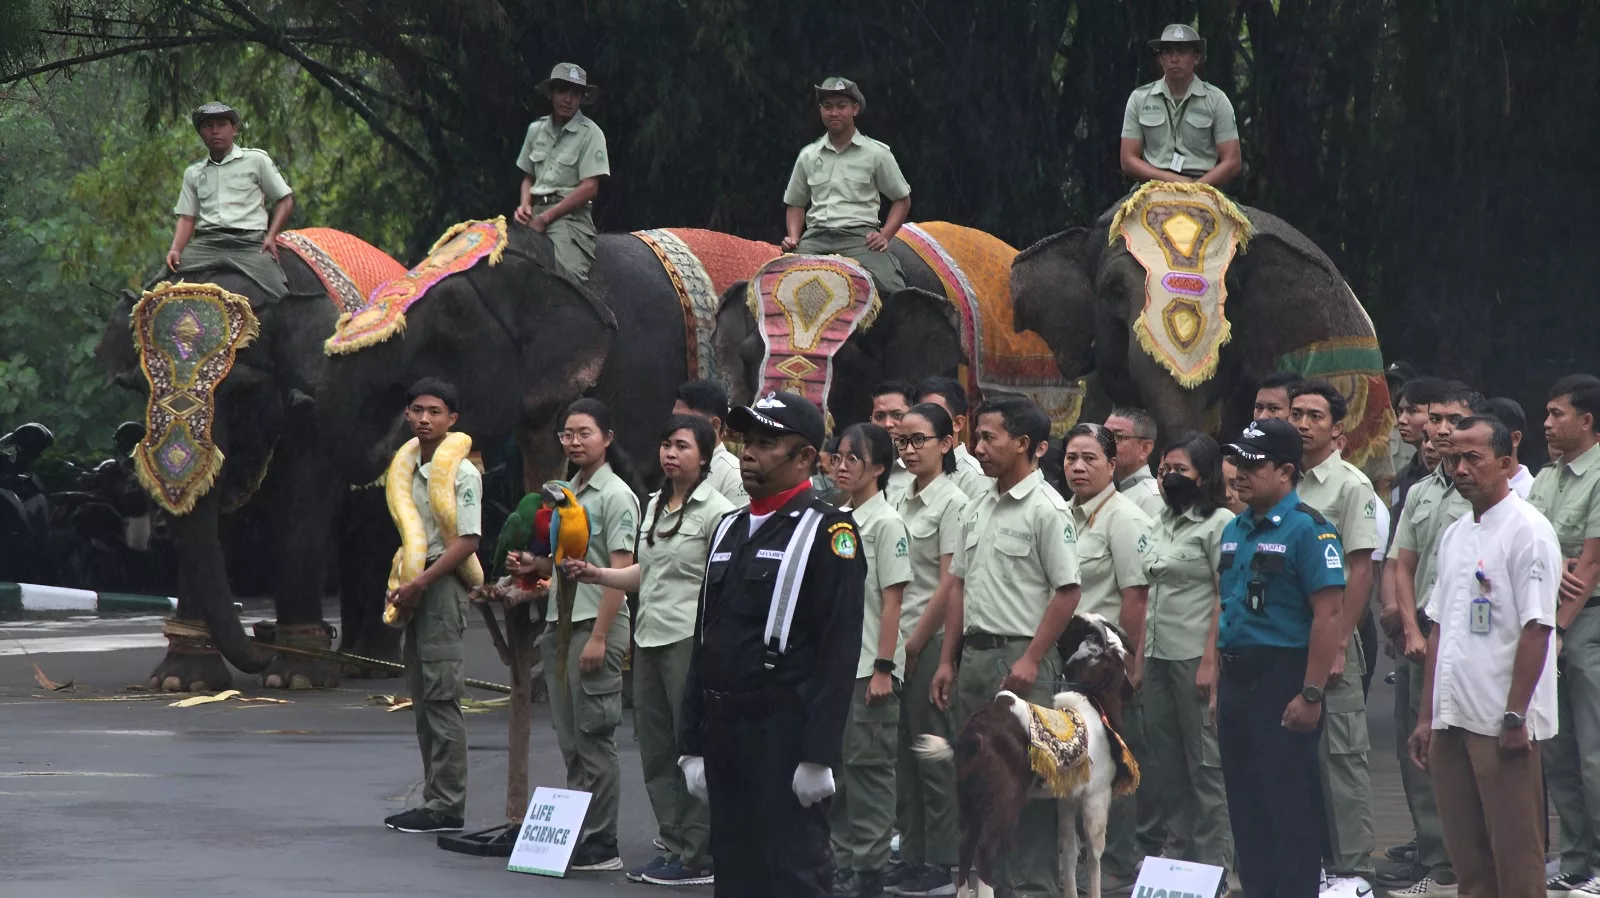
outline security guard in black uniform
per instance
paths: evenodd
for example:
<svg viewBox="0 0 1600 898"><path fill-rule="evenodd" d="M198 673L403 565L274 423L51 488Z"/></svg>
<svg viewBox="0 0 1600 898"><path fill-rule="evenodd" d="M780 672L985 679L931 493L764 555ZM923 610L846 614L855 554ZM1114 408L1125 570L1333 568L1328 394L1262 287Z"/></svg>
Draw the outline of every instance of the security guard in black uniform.
<svg viewBox="0 0 1600 898"><path fill-rule="evenodd" d="M805 397L778 391L729 414L730 429L745 436L740 472L752 505L722 518L713 534L682 713L680 764L691 792L709 800L712 855L716 858L715 895L729 897L817 898L831 894L833 868L827 818L828 797L834 793L832 769L840 766L843 733L853 695L862 621L866 562L852 515L821 502L810 488L810 475L824 436L823 415Z"/></svg>
<svg viewBox="0 0 1600 898"><path fill-rule="evenodd" d="M1246 898L1316 898L1320 888L1323 820L1319 757L1323 697L1336 652L1342 651L1339 618L1345 584L1343 551L1337 530L1313 508L1302 503L1295 489L1301 477L1302 447L1298 432L1285 420L1255 420L1223 452L1237 465L1236 492L1249 507L1225 527L1221 538L1219 572L1221 612L1216 645L1221 664L1217 707L1219 746L1241 884Z"/></svg>

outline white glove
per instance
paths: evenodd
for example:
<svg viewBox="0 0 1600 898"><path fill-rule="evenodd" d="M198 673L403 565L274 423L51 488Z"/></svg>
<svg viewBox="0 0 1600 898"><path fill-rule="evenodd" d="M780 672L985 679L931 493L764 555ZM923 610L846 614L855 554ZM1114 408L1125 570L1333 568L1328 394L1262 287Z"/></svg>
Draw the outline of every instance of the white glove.
<svg viewBox="0 0 1600 898"><path fill-rule="evenodd" d="M802 806L809 807L835 793L835 785L832 770L828 766L802 761L797 767L792 782L792 788Z"/></svg>
<svg viewBox="0 0 1600 898"><path fill-rule="evenodd" d="M688 792L695 797L705 802L709 802L704 758L700 756L679 756L678 765L683 772Z"/></svg>

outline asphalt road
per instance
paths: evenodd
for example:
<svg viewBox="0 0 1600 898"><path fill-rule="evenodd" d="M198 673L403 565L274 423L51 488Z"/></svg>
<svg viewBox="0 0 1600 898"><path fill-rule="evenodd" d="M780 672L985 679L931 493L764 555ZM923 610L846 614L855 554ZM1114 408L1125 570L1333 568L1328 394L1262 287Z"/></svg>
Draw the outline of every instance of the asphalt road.
<svg viewBox="0 0 1600 898"><path fill-rule="evenodd" d="M124 689L143 682L164 652L158 617L0 621L0 898L55 896L450 896L647 894L662 890L625 882L620 873L574 874L563 880L507 872L504 859L474 858L438 850L432 836L399 834L381 826L382 817L406 807L420 790L420 768L411 716L367 703L370 694L404 692L399 680L352 681L337 691L295 693L267 692L250 676L235 682L247 695L287 698L288 705L221 703L182 709ZM467 715L470 745L468 828L500 823L507 749L506 714L499 710ZM1407 838L1409 827L1393 749L1392 690L1378 678L1370 695L1373 775L1379 848ZM617 734L624 778L620 838L624 862L636 865L653 855L654 828L629 720ZM535 710L530 763L533 784L561 787L565 776L544 706ZM478 620L469 632L468 674L498 683L507 679ZM48 693L35 682L34 663L55 683L75 682L71 692ZM709 886L671 890L681 894L711 894ZM252 606L245 619L263 616L264 606Z"/></svg>

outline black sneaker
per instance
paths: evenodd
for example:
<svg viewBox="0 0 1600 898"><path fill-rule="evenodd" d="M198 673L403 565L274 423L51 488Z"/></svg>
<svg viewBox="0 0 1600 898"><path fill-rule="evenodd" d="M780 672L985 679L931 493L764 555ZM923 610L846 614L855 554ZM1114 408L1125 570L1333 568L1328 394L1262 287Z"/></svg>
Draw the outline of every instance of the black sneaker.
<svg viewBox="0 0 1600 898"><path fill-rule="evenodd" d="M424 808L416 808L386 818L384 822L388 828L407 833L425 833L461 831L464 827L462 819Z"/></svg>
<svg viewBox="0 0 1600 898"><path fill-rule="evenodd" d="M897 894L907 896L952 896L956 894L953 874L947 869L930 865L924 865L917 876L903 881L890 891Z"/></svg>
<svg viewBox="0 0 1600 898"><path fill-rule="evenodd" d="M622 870L624 866L615 846L599 845L590 843L580 845L573 854L569 869L575 872L592 872Z"/></svg>
<svg viewBox="0 0 1600 898"><path fill-rule="evenodd" d="M626 879L633 882L644 882L647 875L660 871L671 863L675 862L676 858L669 858L665 856L658 856L645 864L629 869L625 875Z"/></svg>
<svg viewBox="0 0 1600 898"><path fill-rule="evenodd" d="M1549 894L1574 891L1580 888L1590 881L1592 878L1581 873L1561 873L1550 877L1546 882L1546 889Z"/></svg>
<svg viewBox="0 0 1600 898"><path fill-rule="evenodd" d="M1385 850L1385 856L1390 860L1404 863L1409 862L1414 863L1417 855L1417 842L1413 840L1407 843L1391 846Z"/></svg>
<svg viewBox="0 0 1600 898"><path fill-rule="evenodd" d="M882 877L879 871L850 871L848 877L834 883L832 894L838 898L872 898L883 893Z"/></svg>
<svg viewBox="0 0 1600 898"><path fill-rule="evenodd" d="M1378 884L1390 889L1408 886L1421 881L1427 877L1429 871L1424 867L1415 863L1400 862L1377 870L1375 878Z"/></svg>
<svg viewBox="0 0 1600 898"><path fill-rule="evenodd" d="M919 876L923 871L923 867L919 865L910 865L897 860L891 860L884 869L882 876L882 882L886 889L892 892L894 887L907 880Z"/></svg>
<svg viewBox="0 0 1600 898"><path fill-rule="evenodd" d="M655 885L671 886L715 884L714 869L709 864L703 868L686 867L682 862L675 861L645 876L644 882Z"/></svg>

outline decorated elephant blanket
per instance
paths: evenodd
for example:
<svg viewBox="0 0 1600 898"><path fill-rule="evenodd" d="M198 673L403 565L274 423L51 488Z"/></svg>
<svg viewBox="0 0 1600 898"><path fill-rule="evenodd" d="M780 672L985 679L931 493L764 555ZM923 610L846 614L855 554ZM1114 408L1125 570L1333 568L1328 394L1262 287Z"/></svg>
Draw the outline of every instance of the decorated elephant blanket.
<svg viewBox="0 0 1600 898"><path fill-rule="evenodd" d="M931 268L942 284L944 294L959 314L963 351L972 364L963 367L962 378L974 406L986 390L1027 395L1052 419L1052 432L1059 437L1078 421L1084 394L1082 385L1062 377L1049 346L1033 331L1014 332L1009 268L1018 251L988 233L944 222L903 225L896 236Z"/></svg>
<svg viewBox="0 0 1600 898"><path fill-rule="evenodd" d="M330 228L306 228L281 232L277 238L278 245L293 252L302 259L321 281L329 297L343 314L353 314L364 306L368 297L383 284L406 273L404 266L382 251L352 234Z"/></svg>
<svg viewBox="0 0 1600 898"><path fill-rule="evenodd" d="M443 234L420 263L405 273L382 284L368 296L366 303L358 311L344 313L337 322L335 332L326 342L324 348L328 355L345 354L382 342L405 328L405 312L443 278L468 270L486 258L491 266L500 263L507 241L507 226L503 215L491 220L470 221L455 225Z"/></svg>
<svg viewBox="0 0 1600 898"><path fill-rule="evenodd" d="M1111 243L1121 238L1146 272L1146 303L1132 326L1140 345L1184 386L1192 388L1210 379L1216 372L1221 348L1230 339L1230 327L1225 315L1226 272L1237 251L1246 245L1253 231L1249 220L1239 208L1210 185L1151 181L1134 192L1115 213L1107 238Z"/></svg>
<svg viewBox="0 0 1600 898"><path fill-rule="evenodd" d="M684 313L685 345L690 348L687 359L689 379L704 378L723 381L717 366L713 340L720 297L733 284L750 279L757 269L780 254L777 245L743 239L724 233L700 229L652 229L633 232L659 259L679 298Z"/></svg>
<svg viewBox="0 0 1600 898"><path fill-rule="evenodd" d="M763 265L748 281L747 302L763 339L764 349L760 391L783 390L804 396L826 411L835 353L857 328L867 329L882 307L879 294L868 272L859 263L842 256L783 255Z"/></svg>
<svg viewBox="0 0 1600 898"><path fill-rule="evenodd" d="M1386 462L1389 450L1389 435L1396 422L1378 343L1374 336L1350 336L1332 338L1307 345L1279 358L1279 370L1293 371L1306 378L1319 378L1331 383L1346 397L1348 407L1344 422L1345 444L1343 455L1345 460L1374 476L1369 463L1381 459Z"/></svg>
<svg viewBox="0 0 1600 898"><path fill-rule="evenodd" d="M176 516L191 512L196 502L210 490L225 458L213 438L216 389L232 370L237 352L258 336L259 324L248 299L212 284L162 283L144 293L131 311L131 327L151 396L146 409L146 434L131 454L140 484L160 506Z"/></svg>

